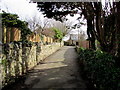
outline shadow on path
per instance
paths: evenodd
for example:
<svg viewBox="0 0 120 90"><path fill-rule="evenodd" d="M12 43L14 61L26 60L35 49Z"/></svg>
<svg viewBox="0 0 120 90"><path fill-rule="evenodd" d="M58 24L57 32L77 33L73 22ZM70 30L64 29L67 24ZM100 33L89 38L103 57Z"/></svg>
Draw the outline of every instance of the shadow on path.
<svg viewBox="0 0 120 90"><path fill-rule="evenodd" d="M79 68L77 64L78 55L74 48L76 47L69 46L65 46L60 49L60 50L48 57L44 60L43 64L40 64L36 66L33 70L29 71L27 76L26 77L22 82L17 84L15 88L11 89L14 90L20 90L24 88L24 89L29 90L35 88L44 89L46 88L48 90L56 90L60 89L64 90L65 89L67 90L68 88L74 90L87 90L86 87L85 83L82 79L79 72Z"/></svg>

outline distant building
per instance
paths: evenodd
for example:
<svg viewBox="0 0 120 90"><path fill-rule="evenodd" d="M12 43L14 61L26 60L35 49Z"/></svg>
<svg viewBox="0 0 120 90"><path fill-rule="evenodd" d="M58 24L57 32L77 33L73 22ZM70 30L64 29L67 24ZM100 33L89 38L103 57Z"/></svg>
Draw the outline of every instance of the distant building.
<svg viewBox="0 0 120 90"><path fill-rule="evenodd" d="M64 41L66 45L73 45L71 46L75 45L73 46L78 45L78 34L70 34L64 38L63 37L63 41Z"/></svg>
<svg viewBox="0 0 120 90"><path fill-rule="evenodd" d="M52 29L46 28L48 29L44 29L41 33L46 36L54 38L55 33Z"/></svg>
<svg viewBox="0 0 120 90"><path fill-rule="evenodd" d="M70 37L68 41L69 43L69 45L78 45L78 35L76 34L70 34Z"/></svg>
<svg viewBox="0 0 120 90"><path fill-rule="evenodd" d="M66 45L71 45L69 46L73 45L71 46L77 46L75 45L85 48L89 48L89 41L85 40L79 40L79 38L78 34L70 34L68 39L66 40L63 39Z"/></svg>

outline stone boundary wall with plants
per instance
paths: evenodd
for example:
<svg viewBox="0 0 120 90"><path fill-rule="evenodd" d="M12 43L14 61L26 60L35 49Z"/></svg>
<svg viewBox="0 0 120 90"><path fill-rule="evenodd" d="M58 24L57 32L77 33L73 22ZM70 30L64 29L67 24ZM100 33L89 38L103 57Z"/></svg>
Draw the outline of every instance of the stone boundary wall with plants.
<svg viewBox="0 0 120 90"><path fill-rule="evenodd" d="M15 78L19 78L17 77L24 75L27 71L31 69L35 66L40 62L44 60L47 57L56 51L60 49L63 45L63 43L59 44L61 43L55 43L47 45L42 45L39 43L26 44L22 44L20 41L19 43L15 43L7 44L4 45L5 50L3 55L1 56L3 56L2 61L2 80L3 86L7 85L8 84L14 82Z"/></svg>

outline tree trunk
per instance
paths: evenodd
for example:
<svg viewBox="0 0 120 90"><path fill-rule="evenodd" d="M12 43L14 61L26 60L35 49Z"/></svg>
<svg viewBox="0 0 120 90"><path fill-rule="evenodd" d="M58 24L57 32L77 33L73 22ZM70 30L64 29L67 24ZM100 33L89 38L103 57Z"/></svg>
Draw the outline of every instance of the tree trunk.
<svg viewBox="0 0 120 90"><path fill-rule="evenodd" d="M95 41L95 36L93 32L94 28L94 24L92 22L94 21L91 19L87 19L87 31L88 37L90 41L91 49L96 50Z"/></svg>
<svg viewBox="0 0 120 90"><path fill-rule="evenodd" d="M95 18L96 22L96 30L97 34L96 37L97 35L97 40L100 42L101 50L107 52L108 52L107 48L108 48L105 40L104 33L104 29L102 25L104 25L104 17L103 19L104 16L103 15L102 6L100 2L98 3L94 3L96 10L95 9L96 20Z"/></svg>
<svg viewBox="0 0 120 90"><path fill-rule="evenodd" d="M118 43L117 41L118 45L118 57L120 57L120 2L118 2L116 3L117 11L117 17L116 18L117 22L116 20L117 33L117 37Z"/></svg>

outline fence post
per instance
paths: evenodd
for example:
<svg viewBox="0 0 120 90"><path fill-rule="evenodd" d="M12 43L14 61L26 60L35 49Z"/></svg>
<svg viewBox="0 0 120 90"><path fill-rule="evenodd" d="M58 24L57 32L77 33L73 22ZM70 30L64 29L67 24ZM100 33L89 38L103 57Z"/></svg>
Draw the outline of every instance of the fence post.
<svg viewBox="0 0 120 90"><path fill-rule="evenodd" d="M4 25L3 30L3 43L6 43L6 27Z"/></svg>
<svg viewBox="0 0 120 90"><path fill-rule="evenodd" d="M11 34L11 29L12 28L8 27L6 33L6 38L7 38L6 42L9 43L10 42Z"/></svg>

